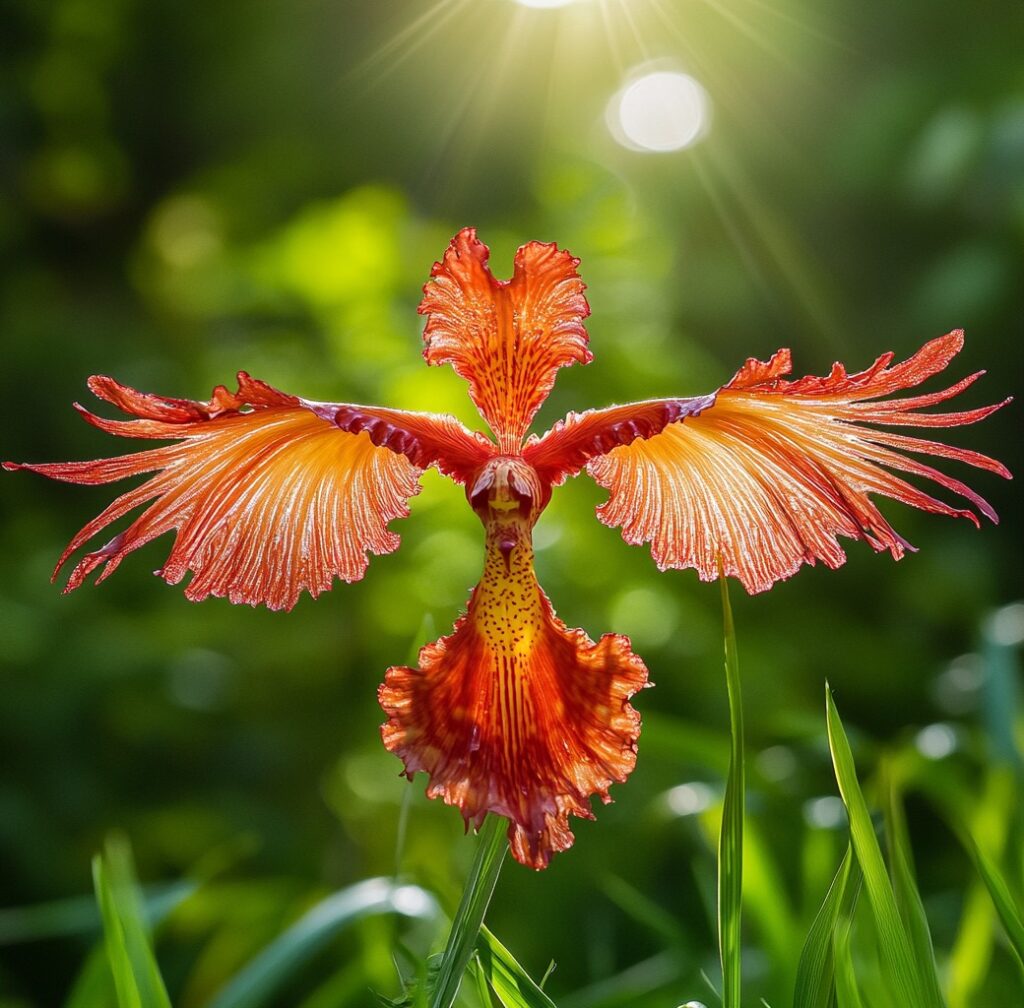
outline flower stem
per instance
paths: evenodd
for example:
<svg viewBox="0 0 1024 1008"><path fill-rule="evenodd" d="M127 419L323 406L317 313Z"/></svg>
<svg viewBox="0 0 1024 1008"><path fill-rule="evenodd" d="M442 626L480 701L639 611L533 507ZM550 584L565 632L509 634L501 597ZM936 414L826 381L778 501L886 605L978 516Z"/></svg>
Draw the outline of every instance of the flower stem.
<svg viewBox="0 0 1024 1008"><path fill-rule="evenodd" d="M508 845L505 834L506 824L502 817L492 814L487 816L479 832L477 852L458 908L456 912L435 981L429 1008L450 1008L456 997L463 976L471 957L492 896Z"/></svg>
<svg viewBox="0 0 1024 1008"><path fill-rule="evenodd" d="M725 641L725 668L730 719L731 750L729 771L725 791L719 847L718 882L718 924L720 955L723 977L722 1008L740 1008L741 950L740 941L742 892L744 796L745 784L742 703L735 631L725 578L719 561L719 570Z"/></svg>

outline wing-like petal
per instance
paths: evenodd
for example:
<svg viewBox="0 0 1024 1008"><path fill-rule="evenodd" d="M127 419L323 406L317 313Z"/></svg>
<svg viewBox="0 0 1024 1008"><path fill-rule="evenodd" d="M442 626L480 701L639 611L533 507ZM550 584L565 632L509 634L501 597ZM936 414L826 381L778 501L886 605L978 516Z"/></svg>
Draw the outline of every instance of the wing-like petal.
<svg viewBox="0 0 1024 1008"><path fill-rule="evenodd" d="M147 505L131 524L96 551L84 555L72 572L65 591L74 590L96 568L105 564L98 581L110 575L127 554L167 531L176 530L174 545L159 574L171 585L193 572L185 594L194 601L212 595L277 609L291 609L304 589L315 595L330 588L334 578L357 581L367 569L367 553L382 554L396 550L400 538L386 527L391 520L408 515L408 499L418 492L421 469L443 457L448 470L458 470L473 445L486 456L487 449L451 419L391 412L373 428L380 443L375 443L370 432L349 432L335 418L344 407L332 406L329 418L324 405L308 403L240 373L237 394L219 386L208 403L143 394L100 375L89 380L93 393L136 417L132 420L108 420L77 407L89 422L109 433L127 437L174 439L176 443L111 459L51 464L4 463L7 469L27 469L66 482L100 484L146 473L155 473L139 486L121 495L75 536L58 562L54 577L71 554L99 532L138 507ZM449 443L461 449L448 459L438 448ZM367 421L372 408L361 408L360 418ZM400 429L401 416L409 429Z"/></svg>
<svg viewBox="0 0 1024 1008"><path fill-rule="evenodd" d="M550 391L558 368L575 362L586 363L591 360L583 321L589 313L583 283L576 271L579 260L552 244L531 241L516 252L512 280L496 281L488 266L489 248L477 239L475 229L465 228L454 237L441 262L435 264L418 310L429 317L424 333L426 361L431 364L451 363L458 374L469 382L470 396L497 437L502 453L517 453L532 419Z"/></svg>
<svg viewBox="0 0 1024 1008"><path fill-rule="evenodd" d="M768 363L749 359L732 380L715 394L713 404L666 426L651 438L640 437L587 463L588 472L611 494L597 512L604 524L621 527L627 543L649 543L659 568L695 568L703 581L715 579L720 555L726 574L737 577L751 593L762 591L807 563L838 567L846 560L837 536L866 540L876 551L888 549L897 560L909 547L878 510L869 495L883 495L929 512L979 520L973 511L939 501L889 470L925 477L966 500L988 518L997 520L991 505L963 483L903 453L908 452L956 460L1009 477L1001 463L969 450L875 429L867 425L957 426L981 420L1004 403L956 413L921 413L916 410L946 400L964 389L977 374L939 392L901 399L882 398L917 385L945 368L962 346L963 332L955 331L929 343L910 359L892 366L893 354L884 355L865 371L850 375L838 363L828 376L785 381L790 369L789 351L779 351Z"/></svg>
<svg viewBox="0 0 1024 1008"><path fill-rule="evenodd" d="M303 400L304 405L342 430L355 434L366 432L373 444L404 455L422 470L434 464L443 474L451 476L457 483L465 483L469 476L496 453L495 445L483 435L470 431L450 415L417 413L378 407L344 404L316 403Z"/></svg>
<svg viewBox="0 0 1024 1008"><path fill-rule="evenodd" d="M378 694L389 719L381 730L385 746L403 760L408 777L424 770L430 778L427 794L459 807L467 824L478 826L489 811L509 818L510 849L519 862L538 869L546 866L552 853L567 849L574 842L568 816L593 818L588 799L595 794L607 803L609 785L625 780L635 765L640 718L628 699L647 684L647 670L624 636L606 634L596 644L581 630L570 630L558 619L536 581L528 540L501 543L499 536L489 545L483 578L471 595L468 613L457 622L453 634L421 649L418 668L391 667Z"/></svg>
<svg viewBox="0 0 1024 1008"><path fill-rule="evenodd" d="M668 425L697 415L714 404L715 394L688 399L668 399L650 400L578 413L569 413L540 438L531 437L523 449L523 458L536 468L541 477L552 486L561 485L567 477L576 475L588 462L620 446L629 445L638 438L650 438L659 433Z"/></svg>

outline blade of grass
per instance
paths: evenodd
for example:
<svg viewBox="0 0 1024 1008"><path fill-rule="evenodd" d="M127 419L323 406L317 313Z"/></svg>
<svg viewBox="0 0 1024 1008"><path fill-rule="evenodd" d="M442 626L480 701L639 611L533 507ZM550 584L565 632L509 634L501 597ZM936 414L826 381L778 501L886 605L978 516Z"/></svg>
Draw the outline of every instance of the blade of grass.
<svg viewBox="0 0 1024 1008"><path fill-rule="evenodd" d="M689 943L686 933L676 918L627 881L616 875L609 875L604 880L601 887L608 898L629 917L659 937L664 944L672 947L683 953L689 950Z"/></svg>
<svg viewBox="0 0 1024 1008"><path fill-rule="evenodd" d="M104 853L96 856L92 864L94 883L103 921L106 954L112 971L119 1008L171 1008L171 1004L152 950L135 881L130 851L126 842L118 838L111 838L106 843Z"/></svg>
<svg viewBox="0 0 1024 1008"><path fill-rule="evenodd" d="M847 810L853 847L862 873L877 933L887 981L898 1003L923 1007L934 1005L922 987L912 948L902 921L865 800L858 782L852 752L830 690L826 683L826 707L828 738L838 786Z"/></svg>
<svg viewBox="0 0 1024 1008"><path fill-rule="evenodd" d="M1006 881L997 868L995 863L978 845L971 835L965 831L958 830L961 841L970 855L995 907L1019 966L1024 972L1024 925L1016 902Z"/></svg>
<svg viewBox="0 0 1024 1008"><path fill-rule="evenodd" d="M832 947L835 977L835 1003L838 1008L863 1008L856 977L851 948L851 933L863 880L859 865L855 856L851 856L844 894L839 907L838 917L832 939ZM852 843L847 849L852 855Z"/></svg>
<svg viewBox="0 0 1024 1008"><path fill-rule="evenodd" d="M897 906L907 931L918 968L920 982L931 1004L944 1005L937 975L933 944L927 919L914 875L911 849L899 794L894 784L890 782L887 788L887 799L885 807L885 831L893 884Z"/></svg>
<svg viewBox="0 0 1024 1008"><path fill-rule="evenodd" d="M477 957L490 988L505 1008L556 1008L554 1003L485 925L481 926L477 943Z"/></svg>
<svg viewBox="0 0 1024 1008"><path fill-rule="evenodd" d="M463 976L474 950L497 880L508 846L505 834L505 819L492 814L487 816L479 832L477 852L441 960L430 1001L430 1008L450 1008L455 999Z"/></svg>
<svg viewBox="0 0 1024 1008"><path fill-rule="evenodd" d="M719 847L718 886L718 926L719 948L723 979L723 1008L740 1008L741 980L741 931L742 865L745 773L744 768L743 722L736 637L726 581L719 559L719 577L723 613L725 668L730 718L731 745L729 770L726 783Z"/></svg>
<svg viewBox="0 0 1024 1008"><path fill-rule="evenodd" d="M486 975L478 954L474 954L471 971L476 985L477 996L480 1002L481 1008L492 1008L493 1003L490 992Z"/></svg>
<svg viewBox="0 0 1024 1008"><path fill-rule="evenodd" d="M215 997L208 1008L253 1008L270 1002L284 979L299 968L328 943L337 933L350 924L371 914L394 913L409 917L428 917L436 913L436 903L431 895L419 887L407 885L397 886L389 879L377 878L363 881L333 894L315 905L248 963Z"/></svg>
<svg viewBox="0 0 1024 1008"><path fill-rule="evenodd" d="M95 896L79 896L26 906L0 910L0 946L93 932L101 927L101 916ZM197 884L189 879L162 885L148 886L142 889L145 919L152 923L162 918L196 890Z"/></svg>
<svg viewBox="0 0 1024 1008"><path fill-rule="evenodd" d="M793 1005L797 1008L832 1008L835 1004L835 958L833 942L843 900L847 888L853 856L852 847L848 845L844 857L809 931L801 955L797 972Z"/></svg>
<svg viewBox="0 0 1024 1008"><path fill-rule="evenodd" d="M947 778L938 783L925 777L915 782L924 789L966 851L970 854L972 840L995 862L1024 846L1017 838L1019 777L1014 767L990 762L980 789L975 781L970 791L951 785ZM980 876L970 884L965 896L958 931L948 958L947 975L948 1000L952 1008L975 1008L990 971L998 929L994 923L995 912L991 896Z"/></svg>

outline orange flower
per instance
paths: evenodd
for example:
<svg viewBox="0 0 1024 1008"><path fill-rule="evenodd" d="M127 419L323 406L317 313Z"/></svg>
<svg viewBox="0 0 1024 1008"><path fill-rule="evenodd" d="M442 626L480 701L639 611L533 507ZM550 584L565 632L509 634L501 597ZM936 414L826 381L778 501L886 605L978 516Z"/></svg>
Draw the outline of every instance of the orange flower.
<svg viewBox="0 0 1024 1008"><path fill-rule="evenodd" d="M452 363L497 439L471 432L450 416L315 402L285 394L240 372L236 394L218 386L208 403L142 394L103 376L89 379L91 391L137 419L109 421L76 406L88 422L113 435L173 441L169 445L101 461L6 466L74 483L103 483L152 472L76 534L57 565L107 526L143 505L133 522L76 564L65 590L75 589L97 567L102 581L133 550L170 529L177 535L160 575L171 584L192 572L185 593L290 610L304 589L315 597L337 578L355 582L365 573L368 552L384 555L400 544L387 523L406 514L423 470L432 465L462 485L486 532L484 573L452 634L421 649L418 668L391 667L380 690L384 745L403 759L406 775L429 774L428 793L459 807L467 824L479 825L488 811L508 817L511 848L518 861L539 869L573 842L568 815L593 819L589 800L625 779L634 767L641 720L628 699L647 684L647 670L624 636L606 634L597 643L558 620L533 571L532 529L555 487L584 468L610 495L597 514L632 543L649 543L659 569L694 567L703 581L717 577L719 563L751 592L761 592L807 563L838 567L846 559L837 537L859 538L899 559L909 546L879 512L870 495L883 495L934 513L978 519L972 510L942 503L894 473L929 478L995 522L993 508L967 486L905 453L953 459L1009 477L1003 465L978 453L877 428L955 426L979 421L1004 404L951 413L918 412L961 393L978 374L937 393L890 399L943 370L964 343L960 330L934 340L901 364L888 353L857 375L836 364L829 376L788 381L789 351L778 351L767 364L750 359L722 389L697 398L653 400L569 415L541 437L526 434L561 365L591 361L583 320L590 313L574 257L552 244L532 242L518 249L512 280L498 282L488 269L488 248L465 228L434 267L419 310L427 317L424 354L429 364Z"/></svg>

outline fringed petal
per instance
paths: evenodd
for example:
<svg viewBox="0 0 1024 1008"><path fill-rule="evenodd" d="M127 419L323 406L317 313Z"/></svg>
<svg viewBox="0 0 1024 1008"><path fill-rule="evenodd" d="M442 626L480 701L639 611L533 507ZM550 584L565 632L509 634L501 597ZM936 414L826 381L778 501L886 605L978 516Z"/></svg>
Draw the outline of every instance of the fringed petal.
<svg viewBox="0 0 1024 1008"><path fill-rule="evenodd" d="M364 576L369 554L385 554L397 548L400 538L386 527L391 520L408 515L408 499L419 492L419 475L426 464L438 464L452 472L488 457L494 447L450 418L386 411L373 418L373 407L347 407L308 403L240 373L237 394L218 386L208 403L144 394L105 377L93 377L88 384L96 395L137 417L129 421L106 420L78 407L93 425L119 436L178 440L173 444L120 457L87 462L29 465L5 463L7 469L26 469L66 482L97 484L151 472L156 475L121 496L76 535L60 559L54 577L70 555L111 524L145 503L148 507L100 549L87 554L73 570L65 591L78 587L93 570L103 566L99 581L110 575L127 554L168 531L176 531L175 543L159 575L173 585L192 572L185 594L194 601L212 595L277 609L291 609L304 589L315 595L330 588L335 577L352 582Z"/></svg>
<svg viewBox="0 0 1024 1008"><path fill-rule="evenodd" d="M472 594L467 614L457 622L453 634L421 649L418 668L391 667L378 694L388 720L381 730L385 746L403 760L407 777L424 770L430 778L427 794L459 807L468 826L478 826L489 811L508 818L511 850L517 861L536 869L545 868L552 854L566 849L574 842L568 815L593 819L589 798L594 794L609 802L608 786L625 780L634 767L641 720L628 698L647 684L647 670L624 636L606 634L595 645L582 630L569 630L556 616L533 576L531 558L517 548L510 557L507 551L490 550L484 578Z"/></svg>
<svg viewBox="0 0 1024 1008"><path fill-rule="evenodd" d="M671 399L649 400L580 413L570 413L539 438L532 436L523 449L523 458L536 469L541 478L553 486L561 485L567 477L577 475L590 460L605 454L616 447L630 444L638 438L649 438L659 433L668 425L697 415L714 404L715 398L714 394L690 399Z"/></svg>
<svg viewBox="0 0 1024 1008"><path fill-rule="evenodd" d="M790 368L789 351L780 351L767 362L749 360L716 395L712 406L671 424L650 438L639 438L589 462L588 471L611 495L597 510L603 523L620 527L628 543L648 543L660 569L693 567L704 581L717 577L719 556L727 574L738 578L751 593L762 591L805 565L820 561L833 569L846 561L838 536L864 540L876 550L889 550L897 560L910 547L881 514L869 495L883 495L929 512L978 520L974 511L935 499L889 471L900 471L928 479L959 496L992 521L998 520L989 503L965 484L901 453L906 452L952 459L1008 477L1005 466L977 452L862 426L867 423L930 427L962 425L980 420L1008 402L957 413L920 413L915 410L949 399L972 383L974 375L941 392L903 399L878 399L918 384L942 370L962 346L963 334L958 331L932 341L906 361L892 365L893 354L885 354L866 370L851 375L838 363L828 376L785 380Z"/></svg>
<svg viewBox="0 0 1024 1008"><path fill-rule="evenodd" d="M429 316L424 333L426 361L431 364L451 363L458 374L469 382L470 396L497 437L501 451L507 454L518 452L531 420L551 390L558 367L591 361L583 320L590 314L582 282L576 271L579 260L552 244L532 242L517 250L512 280L496 281L488 266L489 250L469 227L455 235L442 261L435 264L418 311Z"/></svg>

